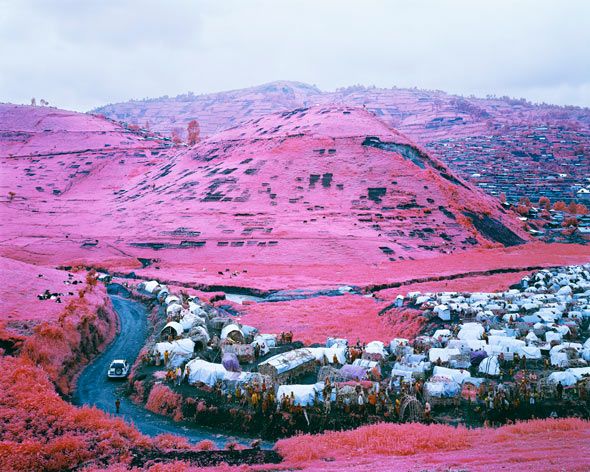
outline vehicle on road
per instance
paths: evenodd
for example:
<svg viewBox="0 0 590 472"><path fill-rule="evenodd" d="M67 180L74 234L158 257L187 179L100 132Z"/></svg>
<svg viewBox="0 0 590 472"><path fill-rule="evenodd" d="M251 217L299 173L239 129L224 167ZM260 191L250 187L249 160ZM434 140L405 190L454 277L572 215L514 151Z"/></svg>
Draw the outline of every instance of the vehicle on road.
<svg viewBox="0 0 590 472"><path fill-rule="evenodd" d="M125 360L113 360L111 363L107 372L107 377L111 379L123 379L127 377L129 373L130 369L129 363Z"/></svg>

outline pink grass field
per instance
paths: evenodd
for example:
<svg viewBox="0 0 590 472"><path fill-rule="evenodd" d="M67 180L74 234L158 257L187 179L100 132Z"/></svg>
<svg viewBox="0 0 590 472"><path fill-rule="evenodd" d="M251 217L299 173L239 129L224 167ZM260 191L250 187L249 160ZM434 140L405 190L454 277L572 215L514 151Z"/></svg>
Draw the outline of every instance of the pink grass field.
<svg viewBox="0 0 590 472"><path fill-rule="evenodd" d="M295 301L251 304L241 306L241 322L258 327L262 332L277 333L290 330L294 333L294 339L306 343L325 343L327 336L348 338L351 343L359 339L363 342L379 340L387 343L395 337L414 338L418 333L422 324L417 312L410 310L393 310L382 316L377 313L387 305L372 298L346 294L342 296L334 297L325 296Z"/></svg>

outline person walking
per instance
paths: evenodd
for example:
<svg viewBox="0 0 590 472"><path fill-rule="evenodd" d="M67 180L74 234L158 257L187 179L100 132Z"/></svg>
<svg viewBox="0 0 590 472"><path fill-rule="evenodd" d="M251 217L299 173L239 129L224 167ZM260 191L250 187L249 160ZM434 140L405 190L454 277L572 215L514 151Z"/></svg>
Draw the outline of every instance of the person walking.
<svg viewBox="0 0 590 472"><path fill-rule="evenodd" d="M182 380L182 369L179 367L177 367L176 370L176 381L178 387L181 384Z"/></svg>
<svg viewBox="0 0 590 472"><path fill-rule="evenodd" d="M557 395L558 400L562 400L563 392L564 388L562 383L559 381L556 387Z"/></svg>
<svg viewBox="0 0 590 472"><path fill-rule="evenodd" d="M115 401L116 414L119 414L120 410L120 405L121 403L119 398L118 397Z"/></svg>

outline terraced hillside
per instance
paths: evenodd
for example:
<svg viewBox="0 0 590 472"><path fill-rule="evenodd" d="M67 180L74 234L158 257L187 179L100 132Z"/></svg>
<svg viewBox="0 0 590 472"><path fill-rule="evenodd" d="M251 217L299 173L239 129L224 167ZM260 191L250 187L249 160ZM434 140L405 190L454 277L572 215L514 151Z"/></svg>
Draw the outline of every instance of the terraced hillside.
<svg viewBox="0 0 590 472"><path fill-rule="evenodd" d="M569 201L575 199L577 189L588 184L585 169L590 168L590 110L581 108L538 105L506 97L481 99L455 96L443 92L401 88L385 89L357 86L326 93L310 85L294 82L274 82L255 87L213 94L199 95L191 94L120 103L104 106L94 111L115 119L145 125L167 134L175 131L182 135L189 121L197 118L203 135L209 135L246 121L274 112L318 105L343 105L365 107L386 123L424 146L464 178L473 182L491 195L505 193L511 202L524 196L536 201L541 196Z"/></svg>

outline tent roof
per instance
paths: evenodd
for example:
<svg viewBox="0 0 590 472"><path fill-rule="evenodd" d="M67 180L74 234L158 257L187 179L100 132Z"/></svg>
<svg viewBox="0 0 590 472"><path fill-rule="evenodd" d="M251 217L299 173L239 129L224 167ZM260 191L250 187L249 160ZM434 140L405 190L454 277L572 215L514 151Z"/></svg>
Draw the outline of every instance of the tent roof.
<svg viewBox="0 0 590 472"><path fill-rule="evenodd" d="M161 331L162 332L168 328L170 328L176 331L178 335L182 334L184 330L182 324L178 322L174 321L170 321L172 322L167 323Z"/></svg>

